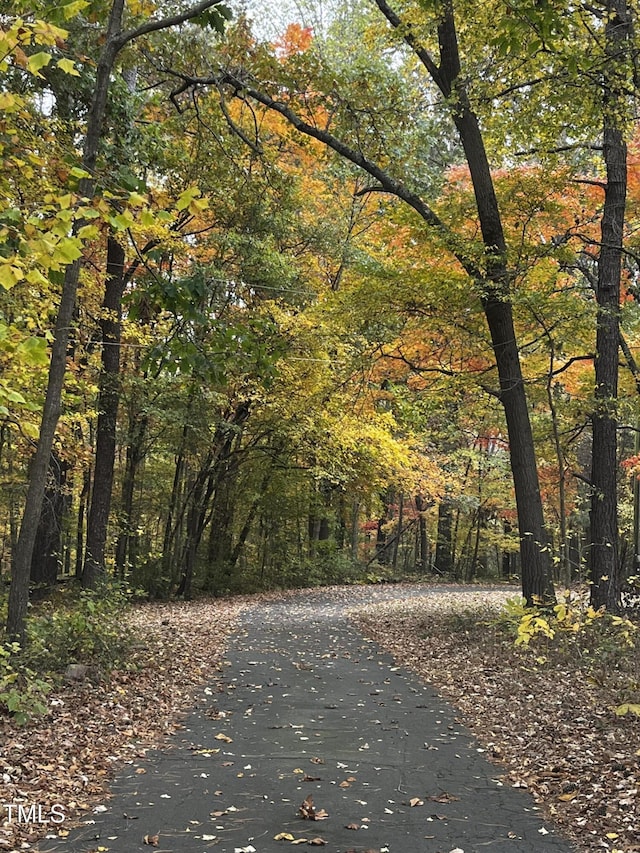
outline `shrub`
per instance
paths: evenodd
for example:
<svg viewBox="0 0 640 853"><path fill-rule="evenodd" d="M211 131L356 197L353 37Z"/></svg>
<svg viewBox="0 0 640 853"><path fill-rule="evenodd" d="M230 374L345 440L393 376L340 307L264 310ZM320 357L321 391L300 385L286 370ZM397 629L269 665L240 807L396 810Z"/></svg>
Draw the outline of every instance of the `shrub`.
<svg viewBox="0 0 640 853"><path fill-rule="evenodd" d="M32 670L21 663L19 657L20 649L17 643L0 646L0 710L13 716L18 724L25 724L32 716L44 713L46 709L46 695L52 686L45 680L37 676Z"/></svg>
<svg viewBox="0 0 640 853"><path fill-rule="evenodd" d="M42 672L59 670L71 663L93 664L105 670L113 669L123 658L130 644L130 636L122 621L122 616L128 602L126 590L116 585L111 585L97 592L82 591L78 593L73 591L53 602L42 605L28 621L26 658L29 664Z"/></svg>

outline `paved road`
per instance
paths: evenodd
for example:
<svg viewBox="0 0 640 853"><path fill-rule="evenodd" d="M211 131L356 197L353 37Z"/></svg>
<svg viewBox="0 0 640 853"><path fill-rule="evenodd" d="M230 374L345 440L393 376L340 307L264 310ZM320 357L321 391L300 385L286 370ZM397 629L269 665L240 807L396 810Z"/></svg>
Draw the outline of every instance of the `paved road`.
<svg viewBox="0 0 640 853"><path fill-rule="evenodd" d="M40 851L129 853L155 849L146 842L158 842L155 851L195 853L274 853L291 849L293 840L306 839L332 853L481 853L568 853L572 849L539 814L527 792L501 784L499 768L492 766L443 700L415 676L402 669L347 623L346 610L359 599L369 602L372 591L355 590L348 595L303 593L288 602L254 607L245 614L243 629L227 653L229 664L221 684L206 688L171 750L149 753L146 760L127 768L113 786L114 796L105 812L92 815L89 822L66 838L42 843ZM373 593L380 598L406 596L406 589L391 588ZM433 589L416 588L414 595L435 594Z"/></svg>

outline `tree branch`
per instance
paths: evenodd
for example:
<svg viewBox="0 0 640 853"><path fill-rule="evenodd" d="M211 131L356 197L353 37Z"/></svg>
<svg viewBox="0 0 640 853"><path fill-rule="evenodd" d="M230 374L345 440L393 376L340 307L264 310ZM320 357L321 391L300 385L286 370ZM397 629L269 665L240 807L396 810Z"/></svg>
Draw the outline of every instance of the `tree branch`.
<svg viewBox="0 0 640 853"><path fill-rule="evenodd" d="M118 50L128 43L143 35L169 28L182 24L215 7L224 5L222 0L202 0L202 1L180 13L164 18L148 21L138 27L119 33L115 40Z"/></svg>

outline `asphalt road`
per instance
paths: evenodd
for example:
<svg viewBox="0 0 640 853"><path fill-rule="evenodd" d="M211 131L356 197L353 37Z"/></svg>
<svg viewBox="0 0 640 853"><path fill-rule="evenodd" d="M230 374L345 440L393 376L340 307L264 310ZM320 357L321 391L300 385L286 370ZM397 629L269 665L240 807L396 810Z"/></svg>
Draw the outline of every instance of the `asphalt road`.
<svg viewBox="0 0 640 853"><path fill-rule="evenodd" d="M414 675L398 667L348 623L347 608L374 595L362 588L347 594L302 593L288 602L257 606L246 613L242 629L227 653L228 665L222 680L202 689L198 702L167 750L150 752L144 761L127 767L113 784L113 798L64 839L47 839L37 849L65 853L155 851L159 853L280 853L295 846L321 846L329 853L544 853L568 853L573 849L541 817L529 793L502 783L499 768L487 762L483 753L441 697ZM375 593L377 598L404 597L408 590L392 587ZM414 595L437 594L433 589L416 588Z"/></svg>

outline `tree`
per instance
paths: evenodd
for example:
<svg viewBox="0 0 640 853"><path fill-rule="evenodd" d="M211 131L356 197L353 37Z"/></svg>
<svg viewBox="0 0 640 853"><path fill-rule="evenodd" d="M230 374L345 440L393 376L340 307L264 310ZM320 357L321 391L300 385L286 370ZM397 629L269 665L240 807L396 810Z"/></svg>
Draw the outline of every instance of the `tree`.
<svg viewBox="0 0 640 853"><path fill-rule="evenodd" d="M618 612L620 604L621 570L618 551L617 432L618 369L620 333L620 291L627 183L627 152L624 127L627 122L628 81L630 68L629 49L632 26L631 12L624 0L607 0L603 5L605 52L602 80L603 151L606 170L605 198L601 226L601 241L598 263L596 298L598 307L595 368L595 410L592 418L591 525L591 600L595 607L605 606L613 612Z"/></svg>
<svg viewBox="0 0 640 853"><path fill-rule="evenodd" d="M416 29L383 0L375 0L376 5L397 36L398 43L404 43L442 96L442 103L456 129L468 165L475 194L476 210L484 248L481 253L467 245L461 246L460 236L452 233L438 214L412 187L416 182L415 176L395 177L391 166L382 166L366 154L366 140L375 138L375 125L367 129L358 127L359 116L350 124L353 141L349 141L349 93L338 93L332 106L329 93L320 98L306 91L298 104L293 86L277 84L272 95L266 85L262 90L252 82L261 75L259 65L238 75L222 68L215 76L178 75L186 88L215 84L245 102L251 101L284 117L296 131L319 141L369 175L374 181L365 191L389 193L407 203L440 238L443 245L466 271L473 283L474 292L481 301L491 337L499 378L499 388L496 393L504 408L509 438L511 466L516 496L523 571L523 593L529 602L553 598L549 544L544 524L532 434L513 318L511 280L502 221L480 125L471 103L460 55L455 4L449 0L437 4L435 15L426 17ZM344 136L334 133L329 127L340 110L346 124ZM434 30L435 54L426 47L426 26ZM293 79L298 79L299 63L292 68ZM277 64L272 64L269 71L277 75ZM308 102L314 112L304 114ZM421 19L417 7L412 14Z"/></svg>
<svg viewBox="0 0 640 853"><path fill-rule="evenodd" d="M13 560L7 627L8 637L24 642L25 622L28 600L29 571L38 521L41 510L50 455L60 411L60 403L64 379L68 341L76 302L76 296L82 263L79 254L66 268L51 351L47 391L43 409L37 448L33 460L17 546ZM214 25L220 26L224 18L220 0L204 0L174 15L162 18L153 18L129 29L124 29L125 0L113 0L104 30L86 129L80 168L82 176L78 185L77 194L78 199L92 199L96 186L96 175L103 123L113 67L118 55L126 45L148 34L173 27L203 15ZM73 234L78 235L88 222L80 217L74 222Z"/></svg>

